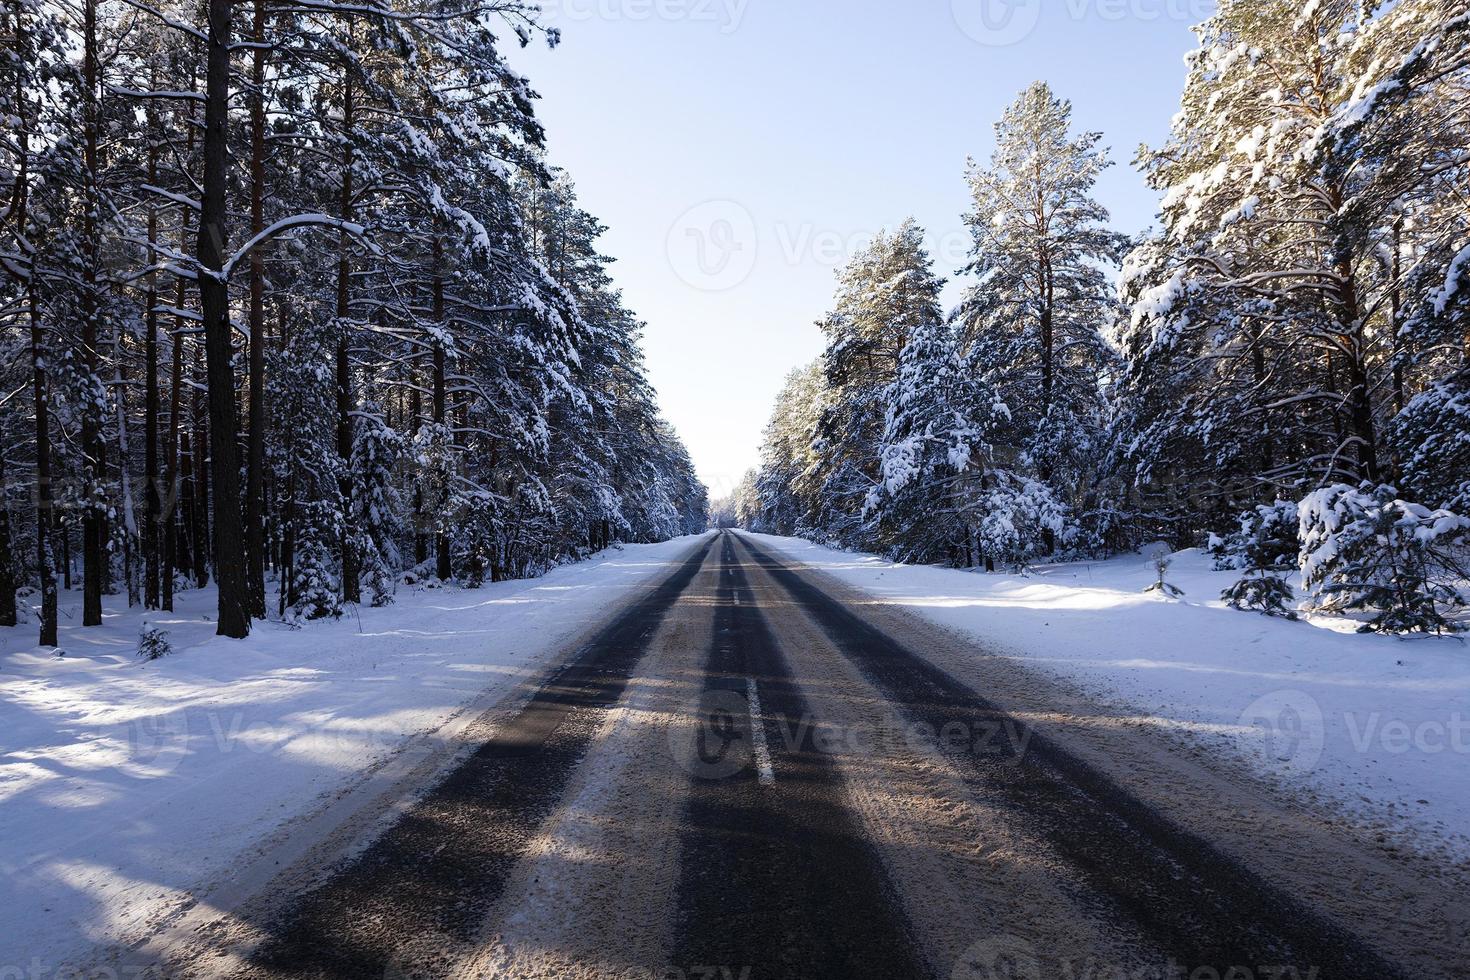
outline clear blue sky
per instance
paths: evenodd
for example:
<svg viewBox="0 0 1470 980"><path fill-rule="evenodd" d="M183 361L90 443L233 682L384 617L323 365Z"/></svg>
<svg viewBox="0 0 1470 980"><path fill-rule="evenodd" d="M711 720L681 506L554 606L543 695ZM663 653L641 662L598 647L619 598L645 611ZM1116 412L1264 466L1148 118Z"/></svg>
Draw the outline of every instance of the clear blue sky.
<svg viewBox="0 0 1470 980"><path fill-rule="evenodd" d="M822 339L814 323L829 306L837 268L863 239L912 215L929 231L940 273L951 275L964 259L965 158L989 159L993 123L1024 86L1040 77L1073 102L1076 125L1102 131L1116 161L1098 189L1118 228L1133 233L1153 224L1156 200L1130 165L1139 142L1159 143L1176 109L1194 24L1212 12L1207 0L549 0L549 22L563 29L563 45L516 52L511 59L543 96L539 112L548 129L551 160L571 171L584 206L611 227L603 242L630 307L648 323L645 349L663 409L688 444L702 478L718 497L756 460L761 431L785 373L820 353Z"/></svg>

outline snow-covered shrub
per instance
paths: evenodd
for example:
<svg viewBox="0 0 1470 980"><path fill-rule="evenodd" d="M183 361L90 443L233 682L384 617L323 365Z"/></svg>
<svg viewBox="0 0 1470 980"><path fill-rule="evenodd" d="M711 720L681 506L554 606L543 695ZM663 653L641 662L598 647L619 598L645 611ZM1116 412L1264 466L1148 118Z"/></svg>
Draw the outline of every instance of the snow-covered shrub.
<svg viewBox="0 0 1470 980"><path fill-rule="evenodd" d="M1470 512L1470 367L1431 386L1412 400L1392 421L1389 434L1395 445L1403 447L1403 471L1406 488L1419 499L1431 501L1451 511Z"/></svg>
<svg viewBox="0 0 1470 980"><path fill-rule="evenodd" d="M1297 565L1299 517L1296 503L1277 499L1273 503L1259 505L1240 514L1238 529L1227 535L1210 534L1205 550L1214 560L1214 569L1218 571L1244 569L1283 571L1294 569Z"/></svg>
<svg viewBox="0 0 1470 980"><path fill-rule="evenodd" d="M1068 546L1075 531L1065 508L1046 483L1006 470L991 470L986 476L983 488L978 492L972 508L977 517L975 532L980 554L1015 567L1024 567L1027 563L1052 551L1055 546Z"/></svg>
<svg viewBox="0 0 1470 980"><path fill-rule="evenodd" d="M1299 562L1305 584L1311 592L1311 608L1324 611L1377 611L1377 615L1359 629L1364 632L1450 632L1463 628L1445 618L1440 608L1466 605L1459 589L1467 579L1463 551L1470 534L1470 519L1444 510L1434 510L1400 499L1395 487L1364 482L1359 488L1337 483L1311 493L1299 504L1301 549Z"/></svg>
<svg viewBox="0 0 1470 980"><path fill-rule="evenodd" d="M1269 616L1278 616L1291 620L1297 620L1297 612L1291 607L1296 598L1292 587L1283 576L1265 571L1253 570L1222 592L1221 597L1229 606L1242 610L1254 610Z"/></svg>
<svg viewBox="0 0 1470 980"><path fill-rule="evenodd" d="M1212 568L1216 571L1229 571L1243 568L1245 562L1244 555L1245 541L1241 532L1234 532L1223 536L1210 531L1203 552L1212 559Z"/></svg>
<svg viewBox="0 0 1470 980"><path fill-rule="evenodd" d="M155 626L151 626L145 622L141 624L137 646L137 658L144 661L152 661L168 655L174 652L168 639L169 633Z"/></svg>
<svg viewBox="0 0 1470 980"><path fill-rule="evenodd" d="M1155 552L1152 559L1152 564L1156 573L1156 580L1143 591L1147 593L1157 591L1166 596L1181 597L1185 594L1183 590L1167 582L1166 575L1172 561L1167 552L1161 549Z"/></svg>
<svg viewBox="0 0 1470 980"><path fill-rule="evenodd" d="M1233 608L1259 611L1267 615L1296 619L1296 613L1290 608L1295 599L1293 589L1281 573L1295 568L1300 548L1298 537L1300 522L1297 505L1293 502L1277 500L1273 503L1260 505L1242 515L1240 531L1228 537L1226 546L1217 558L1215 568L1243 568L1245 575L1221 594L1221 598Z"/></svg>
<svg viewBox="0 0 1470 980"><path fill-rule="evenodd" d="M368 402L359 407L357 430L353 444L351 461L356 491L353 502L361 569L366 580L372 607L380 607L393 603L396 575L401 559L396 541L402 529L401 515L404 509L398 487L399 475L408 451L408 443L405 437L386 425L378 405Z"/></svg>
<svg viewBox="0 0 1470 980"><path fill-rule="evenodd" d="M291 598L290 617L299 621L341 616L340 587L328 527L323 526L332 514L329 504L306 509L295 550L289 594Z"/></svg>

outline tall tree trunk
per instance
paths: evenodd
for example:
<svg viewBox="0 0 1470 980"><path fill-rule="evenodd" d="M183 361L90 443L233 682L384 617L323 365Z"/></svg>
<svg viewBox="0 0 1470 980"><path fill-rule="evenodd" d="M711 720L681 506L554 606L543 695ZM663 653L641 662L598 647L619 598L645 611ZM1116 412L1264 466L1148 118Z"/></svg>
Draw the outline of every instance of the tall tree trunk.
<svg viewBox="0 0 1470 980"><path fill-rule="evenodd" d="M441 431L446 423L445 349L437 338L433 346L433 421ZM447 581L451 576L450 547L448 535L444 529L444 515L440 514L437 518L439 526L435 536L437 575L441 581ZM440 507L447 505L447 500L440 500ZM447 482L448 474L444 474Z"/></svg>
<svg viewBox="0 0 1470 980"><path fill-rule="evenodd" d="M192 406L194 433L188 442L191 479L191 499L190 524L192 537L191 552L195 581L199 588L207 587L209 579L210 534L209 529L209 508L210 496L207 448L210 438L206 403L208 394L196 387L193 391ZM196 376L202 352L196 350Z"/></svg>
<svg viewBox="0 0 1470 980"><path fill-rule="evenodd" d="M56 579L48 533L48 527L55 517L52 501L51 460L46 370L42 353L44 341L37 297L35 265L33 261L28 293L34 402L37 498L36 556L41 598L39 645L53 647L57 645L58 600Z"/></svg>
<svg viewBox="0 0 1470 980"><path fill-rule="evenodd" d="M247 575L252 615L263 618L265 614L264 555L264 471L265 449L264 378L264 258L261 250L255 249L250 254L248 428L245 515L245 544L248 562ZM265 172L265 0L254 0L253 50L252 54L251 149L250 172L251 193L250 208L252 237L264 229L263 205Z"/></svg>
<svg viewBox="0 0 1470 980"><path fill-rule="evenodd" d="M122 553L124 576L129 608L140 604L139 586L133 545L139 531L129 469L130 450L126 396L128 384L122 334L118 325L114 321L112 350L114 369L114 381L119 462L119 508L123 520Z"/></svg>
<svg viewBox="0 0 1470 980"><path fill-rule="evenodd" d="M160 403L158 384L158 296L156 271L147 275L144 354L145 362L144 451L144 517L142 540L145 574L143 601L146 609L158 609L160 605L160 580L159 529L161 502L159 483L158 426ZM150 105L147 115L149 145L147 163L149 184L157 186L159 139L157 113ZM150 202L147 215L148 257L150 267L157 264L158 217L156 208ZM151 87L157 88L157 69L152 74Z"/></svg>
<svg viewBox="0 0 1470 980"><path fill-rule="evenodd" d="M85 92L83 112L85 185L83 216L82 353L89 387L97 383L98 358L97 353L97 236L100 213L97 182L99 117L96 0L84 0L83 77ZM99 410L89 393L81 414L81 446L84 462L86 500L83 513L83 626L99 626L102 622L103 562L108 560L101 504L94 498L100 491L104 478Z"/></svg>
<svg viewBox="0 0 1470 980"><path fill-rule="evenodd" d="M227 287L222 273L227 236L228 112L232 0L208 0L208 30L201 209L197 251L200 273L198 281L205 341L214 514L213 525L215 574L218 585L218 635L237 638L247 637L250 629L250 598L246 575L240 510L235 391Z"/></svg>
<svg viewBox="0 0 1470 980"><path fill-rule="evenodd" d="M13 626L17 624L17 563L13 545L8 480L2 451L0 453L0 496L0 530L0 626Z"/></svg>
<svg viewBox="0 0 1470 980"><path fill-rule="evenodd" d="M163 528L161 583L162 593L162 609L173 611L175 569L183 565L179 560L179 504L181 489L179 444L180 440L179 418L182 407L183 337L176 324L176 330L172 339L172 357L169 422L166 432L164 456L165 462L164 495L160 518ZM183 291L182 278L178 290Z"/></svg>
<svg viewBox="0 0 1470 980"><path fill-rule="evenodd" d="M1264 326L1256 324L1249 328L1252 339L1252 361L1253 379L1257 391L1256 404L1261 416L1261 442L1260 446L1262 473L1269 474L1275 469L1274 452L1274 441L1270 427L1271 417L1267 412L1267 405L1270 399L1265 386L1267 375L1267 367L1265 353L1265 342L1266 332Z"/></svg>
<svg viewBox="0 0 1470 980"><path fill-rule="evenodd" d="M416 567L427 561L428 551L428 541L424 530L425 522L423 489L420 479L415 475L413 497L414 529L414 563ZM419 390L419 373L417 369L418 356L416 354L409 362L409 427L416 439L421 428L422 416L421 396Z"/></svg>
<svg viewBox="0 0 1470 980"><path fill-rule="evenodd" d="M336 374L338 421L337 432L337 448L341 463L340 492L343 519L341 543L341 588L344 602L360 602L359 566L355 522L353 517L354 493L351 459L353 440L351 374L349 353L350 279L349 236L344 232L339 237L337 292L338 340L336 355ZM341 170L340 206L342 220L351 221L353 217L353 162L354 90L350 67L343 66L343 154Z"/></svg>
<svg viewBox="0 0 1470 980"><path fill-rule="evenodd" d="M1339 245L1331 264L1335 284L1332 290L1332 313L1336 319L1341 349L1346 359L1348 424L1356 441L1357 478L1378 482L1380 475L1377 440L1373 416L1372 387L1367 360L1367 342L1352 259L1347 247ZM1326 189L1330 215L1341 215L1346 194L1338 184L1330 184Z"/></svg>
<svg viewBox="0 0 1470 980"><path fill-rule="evenodd" d="M0 449L0 494L5 495L0 501L0 625L13 626L17 624L17 607L16 602L18 561L13 548L8 482L4 464L3 449ZM15 211L16 226L21 235L25 235L26 202L28 177L28 136L23 117L16 126L15 139L17 150L17 178L12 201ZM12 34L16 56L23 58L24 28L22 22L23 10L17 1L7 13L14 18ZM14 88L16 112L24 116L24 73L16 70Z"/></svg>
<svg viewBox="0 0 1470 980"><path fill-rule="evenodd" d="M1054 286L1050 257L1043 252L1038 258L1038 270L1040 277L1041 296L1040 331L1042 366L1042 415L1048 414L1052 406L1054 387Z"/></svg>
<svg viewBox="0 0 1470 980"><path fill-rule="evenodd" d="M54 520L54 528L60 542L63 583L64 589L70 592L73 588L73 565L71 549L71 523L69 518L64 521L62 511L53 507Z"/></svg>
<svg viewBox="0 0 1470 980"><path fill-rule="evenodd" d="M51 459L46 369L42 351L45 346L39 305L37 257L32 250L27 271L26 298L29 325L36 464L36 561L41 599L38 645L56 647L58 640L58 609L57 586L49 532L56 517L52 502ZM15 226L23 231L28 227L29 143L24 94L24 73L18 70L15 74L16 104L21 115L17 136L19 151L15 206ZM15 51L24 54L27 49L22 3L16 0L14 26Z"/></svg>
<svg viewBox="0 0 1470 980"><path fill-rule="evenodd" d="M187 504L182 499L184 483L181 456L181 444L187 433L180 427L183 409L184 343L188 322L182 315L175 317L171 341L170 410L165 449L166 484L162 515L163 531L162 607L168 611L173 611L175 572L190 566L183 553L189 540L188 535L181 533L183 519L191 514L192 497ZM190 209L185 207L180 209L179 250L182 254L188 250L190 237ZM178 277L175 290L175 306L179 311L186 308L186 284L184 278ZM188 155L192 156L195 127L186 124Z"/></svg>
<svg viewBox="0 0 1470 980"><path fill-rule="evenodd" d="M1348 387L1347 402L1350 429L1356 441L1357 477L1377 483L1380 478L1375 427L1371 397L1372 386L1367 365L1367 339L1358 314L1359 304L1356 286L1350 267L1344 262L1337 266L1341 284L1337 311L1342 348L1345 355Z"/></svg>

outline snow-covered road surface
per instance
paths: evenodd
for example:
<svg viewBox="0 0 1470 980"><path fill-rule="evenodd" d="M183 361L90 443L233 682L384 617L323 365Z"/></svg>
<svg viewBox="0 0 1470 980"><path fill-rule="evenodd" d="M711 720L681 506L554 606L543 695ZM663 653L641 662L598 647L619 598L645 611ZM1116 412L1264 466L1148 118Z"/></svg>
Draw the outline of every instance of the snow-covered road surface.
<svg viewBox="0 0 1470 980"><path fill-rule="evenodd" d="M1289 792L1316 795L1367 831L1408 849L1458 862L1470 861L1470 644L1457 637L1396 638L1354 634L1355 621L1324 616L1296 623L1226 608L1218 596L1240 573L1213 571L1209 557L1194 549L1174 554L1167 580L1185 591L1181 600L1143 591L1157 575L1149 559L1140 555L1037 567L1024 576L896 564L874 556L833 550L801 539L754 535L764 548L823 572L859 593L864 603L898 607L967 639L986 654L1007 658L1085 692L1090 699L1165 737L1178 737L1221 760L1234 760Z"/></svg>
<svg viewBox="0 0 1470 980"><path fill-rule="evenodd" d="M463 750L463 728L527 677L536 676L584 632L687 554L699 539L688 538L657 545L631 545L532 580L496 583L477 590L402 588L394 605L290 630L277 623L259 623L248 641L214 638L214 589L180 592L175 613L150 613L147 621L168 630L176 654L145 665L134 659L141 614L111 613L101 628L82 629L79 615L62 617L61 658L36 649L33 624L0 630L0 965L53 968L99 943L129 941L201 896L223 902L248 893L277 868L272 862L299 856L413 771L422 782Z"/></svg>
<svg viewBox="0 0 1470 980"><path fill-rule="evenodd" d="M1068 977L1458 977L1468 974L1464 868L1393 848L1232 766L1011 657L989 656L983 648L783 556L762 539L728 535L665 568L664 578L567 651L566 661L516 704L477 719L454 766L382 823L359 828L358 847L324 873L320 856L308 855L233 907L197 908L187 930L165 924L142 946L112 949L103 964L122 970L163 965L175 976L304 977Z"/></svg>

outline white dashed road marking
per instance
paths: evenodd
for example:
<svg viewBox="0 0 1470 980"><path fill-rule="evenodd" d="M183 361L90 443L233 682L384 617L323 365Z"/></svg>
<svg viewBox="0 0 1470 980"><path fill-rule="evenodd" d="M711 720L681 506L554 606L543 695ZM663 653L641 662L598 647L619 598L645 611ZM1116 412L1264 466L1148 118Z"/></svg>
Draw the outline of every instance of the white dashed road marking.
<svg viewBox="0 0 1470 980"><path fill-rule="evenodd" d="M753 678L747 678L747 688L753 747L759 782L763 785L774 785L775 777L766 737L757 686Z"/></svg>

